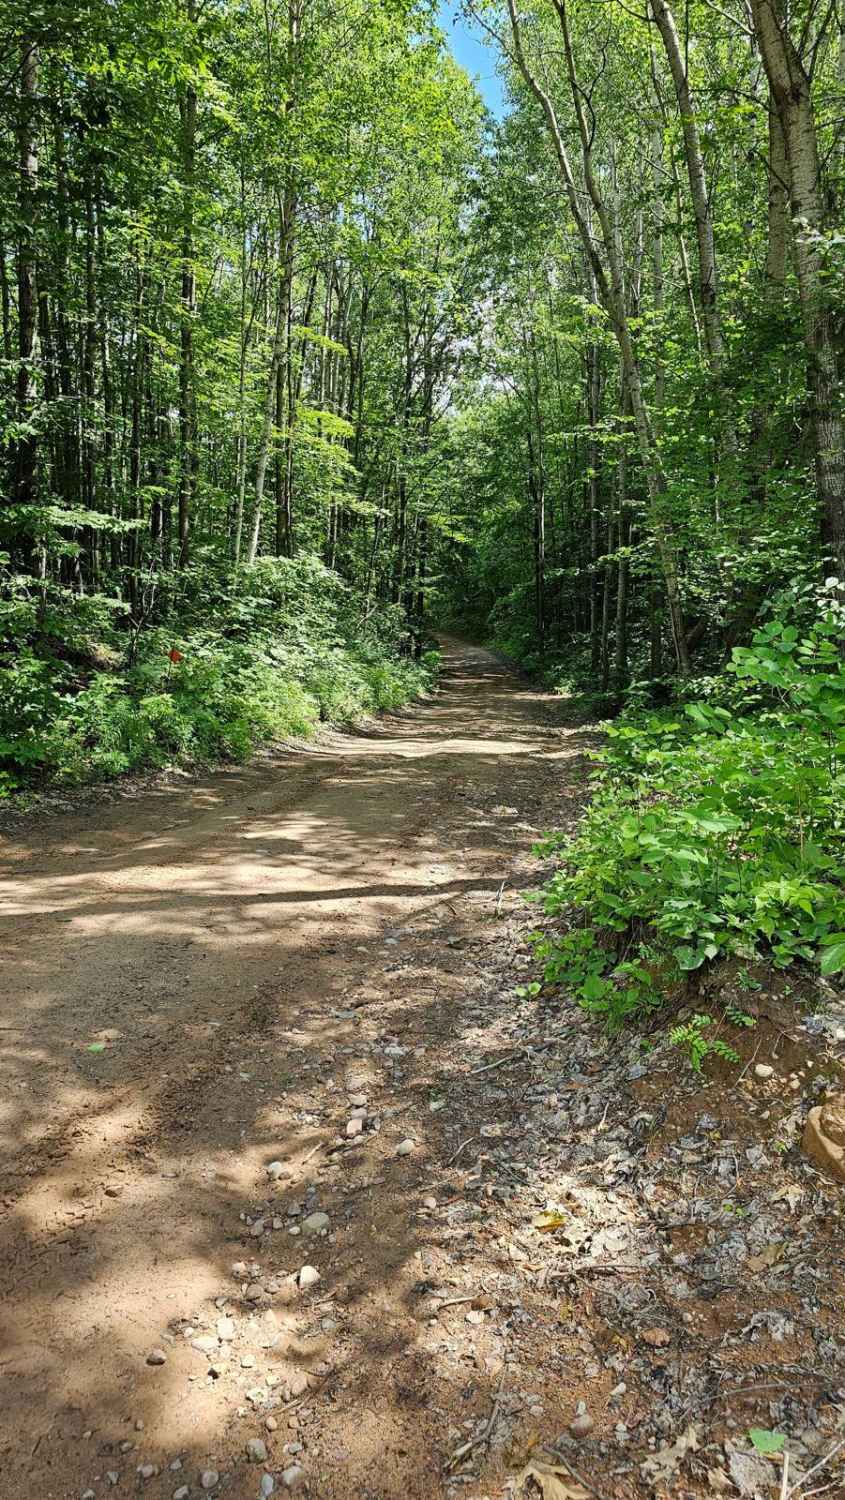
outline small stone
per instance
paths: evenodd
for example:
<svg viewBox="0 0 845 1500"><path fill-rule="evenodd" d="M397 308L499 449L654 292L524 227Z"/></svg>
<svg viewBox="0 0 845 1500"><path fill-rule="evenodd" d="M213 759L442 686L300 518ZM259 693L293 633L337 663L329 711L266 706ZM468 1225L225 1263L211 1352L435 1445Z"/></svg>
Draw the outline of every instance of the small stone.
<svg viewBox="0 0 845 1500"><path fill-rule="evenodd" d="M362 1134L364 1126L364 1120L360 1117L354 1117L349 1119L346 1126L346 1136L352 1138Z"/></svg>
<svg viewBox="0 0 845 1500"><path fill-rule="evenodd" d="M273 1432L277 1430L278 1424L277 1419L270 1414L265 1420L265 1427L268 1432Z"/></svg>
<svg viewBox="0 0 845 1500"><path fill-rule="evenodd" d="M120 1476L118 1471L108 1471L106 1474L106 1481L110 1486L114 1487L118 1484Z"/></svg>
<svg viewBox="0 0 845 1500"><path fill-rule="evenodd" d="M755 1066L754 1072L757 1078L764 1081L773 1077L775 1071L772 1066L758 1062Z"/></svg>
<svg viewBox="0 0 845 1500"><path fill-rule="evenodd" d="M221 1342L228 1342L234 1339L235 1335L235 1326L234 1321L231 1317L225 1316L218 1319L216 1325L217 1335Z"/></svg>
<svg viewBox="0 0 845 1500"><path fill-rule="evenodd" d="M260 1300L264 1295L264 1288L260 1283L254 1282L247 1286L245 1294L246 1300L255 1302Z"/></svg>
<svg viewBox="0 0 845 1500"><path fill-rule="evenodd" d="M82 1495L81 1500L95 1500L95 1492L91 1489L87 1489Z"/></svg>
<svg viewBox="0 0 845 1500"><path fill-rule="evenodd" d="M586 1412L575 1417L569 1425L569 1432L572 1437L579 1439L587 1437L594 1427L594 1419Z"/></svg>
<svg viewBox="0 0 845 1500"><path fill-rule="evenodd" d="M305 1265L301 1269L298 1276L298 1282L300 1289L305 1290L316 1284L320 1279L320 1273L313 1267L309 1265Z"/></svg>
<svg viewBox="0 0 845 1500"><path fill-rule="evenodd" d="M144 1430L145 1425L142 1419L137 1419L134 1425L136 1431L141 1432Z"/></svg>
<svg viewBox="0 0 845 1500"><path fill-rule="evenodd" d="M255 1238L259 1238L264 1233L265 1227L265 1223L263 1219L260 1218L255 1220L250 1227L250 1235Z"/></svg>
<svg viewBox="0 0 845 1500"><path fill-rule="evenodd" d="M304 1478L304 1471L301 1466L294 1464L284 1470L281 1475L282 1484L289 1490L294 1490L299 1487Z"/></svg>
<svg viewBox="0 0 845 1500"><path fill-rule="evenodd" d="M331 1334L335 1333L338 1329L340 1325L335 1319L327 1316L321 1320L321 1328L324 1333Z"/></svg>
<svg viewBox="0 0 845 1500"><path fill-rule="evenodd" d="M171 1471L176 1472L180 1471L182 1468L182 1461L180 1458L176 1458L170 1463L169 1467Z"/></svg>
<svg viewBox="0 0 845 1500"><path fill-rule="evenodd" d="M154 1477L157 1472L156 1468L153 1464L147 1463L142 1465L138 1466L137 1473L142 1480L146 1480Z"/></svg>
<svg viewBox="0 0 845 1500"><path fill-rule="evenodd" d="M277 1180L285 1174L287 1170L281 1161L275 1160L267 1165L266 1170L267 1176L273 1180Z"/></svg>
<svg viewBox="0 0 845 1500"><path fill-rule="evenodd" d="M410 1155L414 1150L417 1143L413 1140L409 1138L404 1140L397 1146L395 1154L400 1157Z"/></svg>
<svg viewBox="0 0 845 1500"><path fill-rule="evenodd" d="M266 1462L267 1456L267 1450L265 1442L260 1438L254 1437L249 1439L246 1445L246 1451L249 1462L262 1463Z"/></svg>
<svg viewBox="0 0 845 1500"><path fill-rule="evenodd" d="M437 1206L437 1199L433 1196L427 1196L423 1201L423 1206L429 1210L435 1210Z"/></svg>
<svg viewBox="0 0 845 1500"><path fill-rule="evenodd" d="M263 1500L273 1495L275 1490L275 1481L273 1475L269 1473L262 1474L260 1485L260 1495Z"/></svg>
<svg viewBox="0 0 845 1500"><path fill-rule="evenodd" d="M664 1347L671 1342L671 1335L666 1329L659 1327L653 1327L644 1331L641 1336L643 1342L654 1348Z"/></svg>
<svg viewBox="0 0 845 1500"><path fill-rule="evenodd" d="M241 1367L247 1369L254 1368L256 1364L255 1356L251 1354L244 1354L240 1361Z"/></svg>
<svg viewBox="0 0 845 1500"><path fill-rule="evenodd" d="M181 1485L173 1493L172 1500L188 1500L190 1491L188 1485Z"/></svg>
<svg viewBox="0 0 845 1500"><path fill-rule="evenodd" d="M349 1101L350 1105L353 1109L366 1108L368 1101L366 1095L360 1094L351 1095Z"/></svg>
<svg viewBox="0 0 845 1500"><path fill-rule="evenodd" d="M157 1347L152 1349L148 1354L146 1359L146 1363L151 1366L163 1366L167 1361L167 1354L162 1349Z"/></svg>
<svg viewBox="0 0 845 1500"><path fill-rule="evenodd" d="M845 1146L836 1139L837 1135L845 1135L845 1096L839 1096L825 1105L812 1108L807 1117L802 1142L803 1150L823 1171L840 1182L845 1182Z"/></svg>
<svg viewBox="0 0 845 1500"><path fill-rule="evenodd" d="M203 1490L208 1491L212 1490L218 1483L220 1477L218 1471L209 1469L202 1472L200 1476L200 1483Z"/></svg>
<svg viewBox="0 0 845 1500"><path fill-rule="evenodd" d="M216 1336L212 1335L199 1335L192 1340L191 1347L200 1352L207 1354L211 1354L217 1351L218 1345L218 1340Z"/></svg>
<svg viewBox="0 0 845 1500"><path fill-rule="evenodd" d="M325 1212L316 1212L311 1214L303 1220L302 1229L307 1234L317 1234L322 1232L328 1230L330 1222L329 1217Z"/></svg>

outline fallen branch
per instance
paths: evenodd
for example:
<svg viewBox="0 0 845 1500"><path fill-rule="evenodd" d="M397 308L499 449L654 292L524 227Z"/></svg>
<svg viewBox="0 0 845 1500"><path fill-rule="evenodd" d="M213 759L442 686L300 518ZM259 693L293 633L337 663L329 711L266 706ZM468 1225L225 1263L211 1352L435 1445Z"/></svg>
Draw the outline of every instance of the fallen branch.
<svg viewBox="0 0 845 1500"><path fill-rule="evenodd" d="M555 1044L550 1041L535 1045L530 1044L515 1052L493 1062L471 1071L470 1076L474 1076L509 1064L523 1057L529 1057L535 1052L544 1051Z"/></svg>
<svg viewBox="0 0 845 1500"><path fill-rule="evenodd" d="M812 1467L786 1492L788 1497L796 1496L810 1478L824 1468L835 1457L837 1453L845 1447L845 1439L842 1439L821 1459Z"/></svg>
<svg viewBox="0 0 845 1500"><path fill-rule="evenodd" d="M505 1376L505 1368L503 1367L501 1378L493 1402L489 1418L480 1434L462 1445L453 1453L447 1463L447 1469L452 1468L477 1447L487 1443L492 1433L498 1416Z"/></svg>

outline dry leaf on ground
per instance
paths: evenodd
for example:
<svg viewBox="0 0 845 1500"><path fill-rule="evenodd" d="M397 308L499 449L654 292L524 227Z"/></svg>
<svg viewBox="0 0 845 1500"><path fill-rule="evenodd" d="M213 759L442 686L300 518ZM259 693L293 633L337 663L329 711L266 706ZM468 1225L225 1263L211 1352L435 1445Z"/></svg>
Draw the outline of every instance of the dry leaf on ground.
<svg viewBox="0 0 845 1500"><path fill-rule="evenodd" d="M537 1451L531 1457L517 1481L517 1493L532 1497L538 1490L543 1500L590 1500L589 1493L581 1485L574 1481L569 1473L553 1455ZM526 1491L525 1486L533 1481L533 1488Z"/></svg>

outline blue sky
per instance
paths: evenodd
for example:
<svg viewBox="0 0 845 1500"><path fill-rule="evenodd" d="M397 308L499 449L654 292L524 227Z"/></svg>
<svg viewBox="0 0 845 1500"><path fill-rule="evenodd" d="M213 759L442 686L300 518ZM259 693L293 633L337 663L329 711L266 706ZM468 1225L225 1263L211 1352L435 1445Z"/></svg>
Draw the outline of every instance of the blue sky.
<svg viewBox="0 0 845 1500"><path fill-rule="evenodd" d="M439 22L445 31L452 51L458 63L465 68L476 81L488 107L494 115L500 118L504 112L504 97L501 81L495 74L496 51L495 46L487 42L483 33L477 25L469 23L461 17L459 0L441 0L438 16Z"/></svg>

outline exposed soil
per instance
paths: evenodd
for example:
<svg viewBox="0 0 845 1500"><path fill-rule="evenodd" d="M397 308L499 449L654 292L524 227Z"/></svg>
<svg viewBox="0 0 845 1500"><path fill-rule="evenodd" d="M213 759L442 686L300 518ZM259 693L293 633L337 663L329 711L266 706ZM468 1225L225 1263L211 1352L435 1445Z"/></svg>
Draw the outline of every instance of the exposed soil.
<svg viewBox="0 0 845 1500"><path fill-rule="evenodd" d="M845 1030L795 1023L784 999L755 992L743 1074L722 1065L696 1080L668 1047L607 1040L567 1002L517 993L533 972L523 891L537 880L536 835L573 820L585 795L588 731L482 651L451 644L439 694L364 731L104 804L28 820L6 841L2 886L0 1230L0 1497L110 1495L255 1497L297 1488L311 1500L422 1500L541 1493L521 1476L532 1453L560 1473L546 1500L575 1500L584 1493L622 1500L651 1495L780 1494L783 1457L756 1459L746 1429L775 1427L787 1434L792 1477L841 1497L845 1399L843 1190L811 1169L798 1148L803 1113L839 1074ZM567 1435L582 1402L589 1432ZM295 1280L304 1265L320 1273L311 1287ZM774 1068L759 1081L754 1059Z"/></svg>

